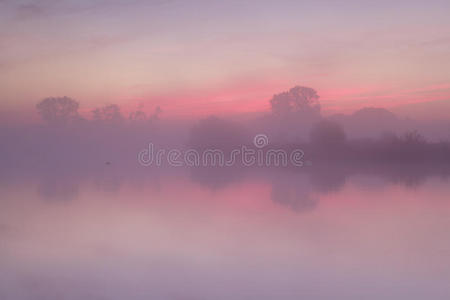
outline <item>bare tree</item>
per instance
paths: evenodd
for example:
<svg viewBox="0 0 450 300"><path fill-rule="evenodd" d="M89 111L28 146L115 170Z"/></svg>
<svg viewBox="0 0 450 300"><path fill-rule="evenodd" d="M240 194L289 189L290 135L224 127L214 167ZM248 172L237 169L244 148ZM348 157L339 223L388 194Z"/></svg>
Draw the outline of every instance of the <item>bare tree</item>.
<svg viewBox="0 0 450 300"><path fill-rule="evenodd" d="M38 112L43 119L50 124L56 124L60 125L75 121L82 119L81 118L78 112L79 104L77 101L68 97L64 96L65 97L52 97L46 98L39 102L36 106Z"/></svg>

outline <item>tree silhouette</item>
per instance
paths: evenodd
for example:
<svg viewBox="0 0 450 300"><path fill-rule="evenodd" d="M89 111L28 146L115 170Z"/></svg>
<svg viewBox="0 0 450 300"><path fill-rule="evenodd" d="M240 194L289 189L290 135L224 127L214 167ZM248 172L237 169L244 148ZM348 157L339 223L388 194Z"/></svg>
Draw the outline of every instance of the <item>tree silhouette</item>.
<svg viewBox="0 0 450 300"><path fill-rule="evenodd" d="M99 121L111 123L118 123L122 122L124 118L123 117L118 106L114 104L110 104L103 107L94 109L92 112L94 121Z"/></svg>
<svg viewBox="0 0 450 300"><path fill-rule="evenodd" d="M294 113L302 113L314 115L318 115L320 111L319 97L317 93L314 89L308 87L298 86L293 87L289 91L274 95L270 101L272 112L277 115L284 116Z"/></svg>
<svg viewBox="0 0 450 300"><path fill-rule="evenodd" d="M147 120L147 116L143 110L143 105L141 104L137 107L139 108L135 111L130 113L128 118L130 121L134 121L141 122Z"/></svg>
<svg viewBox="0 0 450 300"><path fill-rule="evenodd" d="M346 140L346 135L342 127L338 123L331 121L327 120L323 120L318 123L311 129L310 136L310 140L313 145L322 147L335 146L339 146L344 144Z"/></svg>
<svg viewBox="0 0 450 300"><path fill-rule="evenodd" d="M416 130L406 132L403 136L403 141L408 144L411 145L422 145L426 144L426 139Z"/></svg>
<svg viewBox="0 0 450 300"><path fill-rule="evenodd" d="M160 106L157 106L154 111L154 112L149 118L150 121L155 121L159 119L161 112L162 114L162 108L161 110Z"/></svg>
<svg viewBox="0 0 450 300"><path fill-rule="evenodd" d="M78 112L79 104L77 101L68 97L64 96L65 97L52 97L46 98L39 102L36 106L38 112L43 119L50 124L56 124L60 125L75 121L82 119L81 118Z"/></svg>
<svg viewBox="0 0 450 300"><path fill-rule="evenodd" d="M128 120L134 122L142 122L147 121L152 122L158 120L161 113L162 113L162 109L158 106L154 109L154 111L151 115L147 117L147 115L143 110L143 104L139 105L137 110L129 114Z"/></svg>
<svg viewBox="0 0 450 300"><path fill-rule="evenodd" d="M191 130L188 144L194 148L207 149L205 148L214 149L219 149L229 151L243 144L248 141L245 136L245 130L238 124L228 120L221 119L217 117L209 117L199 121Z"/></svg>

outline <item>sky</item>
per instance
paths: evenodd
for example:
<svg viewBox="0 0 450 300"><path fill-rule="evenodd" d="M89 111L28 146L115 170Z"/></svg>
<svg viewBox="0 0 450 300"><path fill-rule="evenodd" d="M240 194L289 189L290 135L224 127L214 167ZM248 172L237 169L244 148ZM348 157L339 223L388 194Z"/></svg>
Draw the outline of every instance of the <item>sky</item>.
<svg viewBox="0 0 450 300"><path fill-rule="evenodd" d="M112 103L120 105L125 112L141 105L149 111L158 105L163 108L165 116L194 116L212 114L240 114L268 111L271 96L297 85L309 86L318 90L324 114L348 113L363 107L385 107L409 117L437 119L450 119L450 1L323 1L253 0L245 1L109 0L44 0L38 1L0 0L0 115L12 117L32 112L38 100L52 96L69 96L79 101L81 113L87 113L95 107Z"/></svg>

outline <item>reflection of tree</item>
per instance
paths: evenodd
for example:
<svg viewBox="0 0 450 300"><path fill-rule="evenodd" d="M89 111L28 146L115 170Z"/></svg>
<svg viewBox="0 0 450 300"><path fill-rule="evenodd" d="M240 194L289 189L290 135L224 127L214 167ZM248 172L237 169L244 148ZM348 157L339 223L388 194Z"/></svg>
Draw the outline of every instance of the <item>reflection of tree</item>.
<svg viewBox="0 0 450 300"><path fill-rule="evenodd" d="M440 170L430 170L430 167L433 168L433 166L427 165L396 165L398 166L385 167L379 171L382 172L382 176L390 182L394 184L404 185L407 188L415 189L422 185L431 174L438 174Z"/></svg>
<svg viewBox="0 0 450 300"><path fill-rule="evenodd" d="M217 190L222 189L232 184L240 181L244 175L242 170L231 167L194 167L190 169L190 176L193 181L198 183L202 185L202 186L211 190Z"/></svg>
<svg viewBox="0 0 450 300"><path fill-rule="evenodd" d="M78 195L79 189L77 183L70 179L66 178L50 177L51 178L46 178L39 184L38 189L38 194L43 198L47 200L54 201L67 201L75 199Z"/></svg>
<svg viewBox="0 0 450 300"><path fill-rule="evenodd" d="M50 97L44 99L36 105L38 112L44 120L50 124L56 124L60 125L75 121L82 119L81 118L78 112L79 104L78 102L68 97Z"/></svg>
<svg viewBox="0 0 450 300"><path fill-rule="evenodd" d="M279 179L275 180L272 185L271 197L272 201L288 207L296 212L305 212L313 210L317 206L319 201L313 194L310 187L306 181L301 180L305 178L298 178L294 177Z"/></svg>
<svg viewBox="0 0 450 300"><path fill-rule="evenodd" d="M326 193L330 193L339 191L344 185L346 181L347 172L342 168L337 167L333 168L329 168L313 169L310 174L310 181L313 186L318 192L326 194Z"/></svg>
<svg viewBox="0 0 450 300"><path fill-rule="evenodd" d="M97 172L95 177L94 184L96 188L107 193L117 193L121 189L124 178L122 172L123 172L115 163L110 163L109 165L105 164L103 168Z"/></svg>
<svg viewBox="0 0 450 300"><path fill-rule="evenodd" d="M101 175L97 177L95 181L95 185L98 189L108 193L117 193L120 189L122 185L122 181L120 177L112 175L108 175L102 174Z"/></svg>

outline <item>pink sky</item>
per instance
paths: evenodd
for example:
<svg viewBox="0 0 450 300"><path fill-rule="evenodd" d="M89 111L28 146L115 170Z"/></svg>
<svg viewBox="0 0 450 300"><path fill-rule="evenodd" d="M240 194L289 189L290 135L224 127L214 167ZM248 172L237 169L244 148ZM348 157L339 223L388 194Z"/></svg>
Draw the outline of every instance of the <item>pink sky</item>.
<svg viewBox="0 0 450 300"><path fill-rule="evenodd" d="M325 114L348 112L367 106L383 106L407 116L422 118L450 118L450 4L446 1L376 1L348 1L339 4L334 1L152 1L74 1L22 1L2 0L0 4L0 111L4 115L32 111L39 100L51 96L69 96L80 101L82 113L102 104L117 103L125 112L143 104L148 111L160 104L166 116L190 116L258 112L267 111L270 96L298 84L315 88L319 93Z"/></svg>

